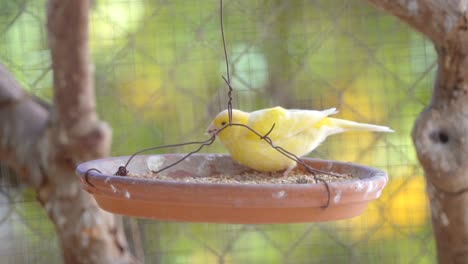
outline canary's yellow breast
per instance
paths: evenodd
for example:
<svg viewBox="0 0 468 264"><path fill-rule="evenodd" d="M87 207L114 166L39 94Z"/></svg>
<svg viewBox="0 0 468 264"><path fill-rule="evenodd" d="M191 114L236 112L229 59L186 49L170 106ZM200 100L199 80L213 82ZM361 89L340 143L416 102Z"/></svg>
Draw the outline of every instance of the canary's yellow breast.
<svg viewBox="0 0 468 264"><path fill-rule="evenodd" d="M284 170L295 166L296 162L281 153L266 142L257 136L243 136L239 137L232 137L237 140L220 140L228 150L232 158L243 165L259 171L266 171L268 172ZM274 141L275 146L279 146L298 157L300 157L310 152L311 142L310 138L305 135L298 135L295 137L287 139Z"/></svg>
<svg viewBox="0 0 468 264"><path fill-rule="evenodd" d="M259 171L269 171L267 172L283 170L295 165L296 162L288 158L273 148L267 143L259 139L257 140L249 140L243 141L238 144L231 146L226 146L229 151L232 158L241 164Z"/></svg>

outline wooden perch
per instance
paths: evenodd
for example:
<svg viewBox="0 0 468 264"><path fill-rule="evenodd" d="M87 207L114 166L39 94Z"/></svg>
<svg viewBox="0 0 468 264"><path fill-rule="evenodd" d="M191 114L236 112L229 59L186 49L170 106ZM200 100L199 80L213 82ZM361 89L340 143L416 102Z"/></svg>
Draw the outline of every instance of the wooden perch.
<svg viewBox="0 0 468 264"><path fill-rule="evenodd" d="M50 0L48 7L48 29L54 77L54 106L50 111L25 92L4 67L0 65L0 127L0 158L13 168L28 183L36 190L38 199L55 225L60 240L65 263L133 263L137 262L130 253L123 233L121 221L116 217L99 209L93 198L81 189L78 177L73 173L77 163L107 155L110 148L111 130L107 125L99 120L96 113L92 70L89 57L88 44L88 16L89 0Z"/></svg>
<svg viewBox="0 0 468 264"><path fill-rule="evenodd" d="M468 263L468 88L468 0L449 0L445 1L431 0L414 0L400 1L368 0L368 1L400 18L417 30L423 33L434 43L438 56L438 70L433 89L432 99L429 106L421 113L415 124L412 134L418 157L424 169L427 183L427 191L430 201L432 215L433 227L436 239L439 263Z"/></svg>

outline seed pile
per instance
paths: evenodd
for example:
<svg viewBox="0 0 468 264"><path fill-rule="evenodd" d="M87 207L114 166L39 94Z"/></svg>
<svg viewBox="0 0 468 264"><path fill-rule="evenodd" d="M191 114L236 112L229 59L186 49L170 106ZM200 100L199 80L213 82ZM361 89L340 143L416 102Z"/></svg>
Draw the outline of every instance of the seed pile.
<svg viewBox="0 0 468 264"><path fill-rule="evenodd" d="M232 175L218 174L202 177L194 175L192 176L172 177L150 172L146 174L135 174L129 173L130 177L142 178L160 181L166 181L192 183L218 183L241 184L306 184L317 183L313 175L304 173L300 171L293 171L286 177L283 176L282 172L267 173L263 172L248 172L237 175ZM315 177L328 183L333 182L348 181L353 179L353 175L347 174L331 173L335 175L321 174L317 174Z"/></svg>

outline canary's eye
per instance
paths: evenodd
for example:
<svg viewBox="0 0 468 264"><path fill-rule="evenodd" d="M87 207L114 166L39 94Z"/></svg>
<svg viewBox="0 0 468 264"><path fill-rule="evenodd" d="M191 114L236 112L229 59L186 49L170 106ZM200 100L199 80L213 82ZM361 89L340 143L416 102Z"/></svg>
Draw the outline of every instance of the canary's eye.
<svg viewBox="0 0 468 264"><path fill-rule="evenodd" d="M225 126L227 123L224 121L222 121L221 124L223 126Z"/></svg>

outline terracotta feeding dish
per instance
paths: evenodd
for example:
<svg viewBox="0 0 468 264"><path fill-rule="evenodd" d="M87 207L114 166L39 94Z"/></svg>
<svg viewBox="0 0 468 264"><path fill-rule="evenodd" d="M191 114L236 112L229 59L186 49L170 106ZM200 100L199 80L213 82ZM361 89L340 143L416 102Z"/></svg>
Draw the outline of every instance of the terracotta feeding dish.
<svg viewBox="0 0 468 264"><path fill-rule="evenodd" d="M378 198L388 179L386 173L380 170L350 163L304 158L303 160L312 167L320 170L337 174L352 175L352 179L328 182L329 193L324 183L310 183L306 181L271 183L238 183L229 181L230 177L234 178L253 171L234 163L228 155L212 154L195 154L177 165L159 173L158 179L128 176L113 176L117 169L128 161L128 157L118 157L89 161L78 166L76 171L85 190L92 194L101 208L110 212L130 216L166 220L194 222L243 223L282 223L328 221L353 217L362 213L369 202ZM148 175L153 171L178 161L184 154L166 154L164 155L146 155L136 156L127 167L131 175ZM202 180L207 177L216 177L217 174L228 181L209 182ZM98 169L101 173L94 170L89 171L86 179L85 173L91 168Z"/></svg>

